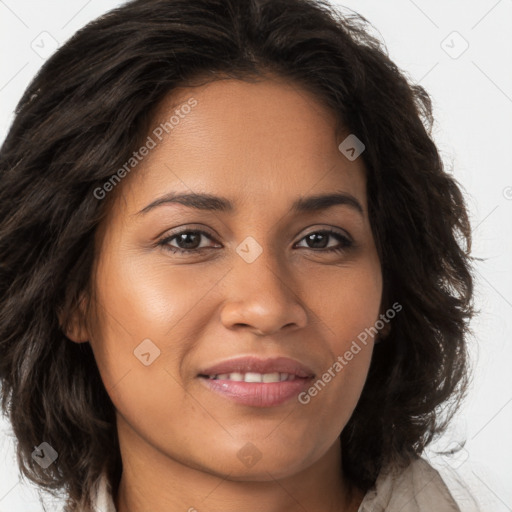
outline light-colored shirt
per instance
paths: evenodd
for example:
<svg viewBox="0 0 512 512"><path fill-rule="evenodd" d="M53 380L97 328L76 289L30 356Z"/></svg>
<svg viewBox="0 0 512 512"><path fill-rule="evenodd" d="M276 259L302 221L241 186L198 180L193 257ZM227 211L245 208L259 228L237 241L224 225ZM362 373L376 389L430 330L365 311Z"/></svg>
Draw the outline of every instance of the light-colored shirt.
<svg viewBox="0 0 512 512"><path fill-rule="evenodd" d="M419 458L404 469L400 470L389 468L382 470L377 479L374 486L367 492L358 510L360 512L461 512L459 508L439 473L426 460ZM108 480L104 474L99 480L93 494L94 512L116 512Z"/></svg>

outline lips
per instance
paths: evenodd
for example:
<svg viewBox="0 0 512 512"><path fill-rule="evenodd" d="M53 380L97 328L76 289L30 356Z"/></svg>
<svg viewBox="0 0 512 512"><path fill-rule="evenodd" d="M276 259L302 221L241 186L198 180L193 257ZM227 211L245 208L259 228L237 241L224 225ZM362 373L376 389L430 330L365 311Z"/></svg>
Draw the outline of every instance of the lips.
<svg viewBox="0 0 512 512"><path fill-rule="evenodd" d="M258 382L257 375L266 376L272 375L275 377L262 378L261 382L289 380L293 380L293 378L301 378L306 379L314 377L314 373L310 368L296 360L286 357L282 357L262 359L252 356L248 356L230 359L209 367L203 369L198 373L198 377L217 378L221 376L225 378L226 375L236 376L235 379L241 381L247 379L251 382ZM276 374L280 374L278 380Z"/></svg>
<svg viewBox="0 0 512 512"><path fill-rule="evenodd" d="M230 359L209 367L202 369L197 376L202 384L210 391L236 404L254 407L274 407L287 403L308 387L315 374L310 368L298 361L287 357L282 357L263 359L253 356L247 356Z"/></svg>
<svg viewBox="0 0 512 512"><path fill-rule="evenodd" d="M282 357L263 359L253 356L248 356L230 359L203 369L199 372L198 377L202 385L212 392L236 404L254 407L275 407L287 403L307 388L315 375L312 369L298 361L287 357Z"/></svg>

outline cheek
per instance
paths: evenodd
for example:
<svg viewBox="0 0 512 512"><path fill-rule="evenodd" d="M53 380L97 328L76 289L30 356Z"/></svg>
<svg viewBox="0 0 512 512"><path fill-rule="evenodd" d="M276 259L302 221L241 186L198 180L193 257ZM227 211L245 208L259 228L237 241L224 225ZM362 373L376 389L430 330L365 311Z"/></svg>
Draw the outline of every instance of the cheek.
<svg viewBox="0 0 512 512"><path fill-rule="evenodd" d="M313 280L310 275L304 283L304 294L308 306L316 316L315 320L320 323L329 335L331 349L337 354L343 353L351 343L355 339L368 328L374 326L379 316L382 293L382 279L379 262L372 257L361 264L337 268L335 272L331 269L317 274Z"/></svg>
<svg viewBox="0 0 512 512"><path fill-rule="evenodd" d="M143 264L133 256L124 258L105 258L98 268L98 310L100 323L97 330L98 334L91 342L103 382L116 409L129 425L141 435L157 443L173 433L175 437L183 434L185 421L176 411L187 411L190 418L190 399L183 391L181 365L201 337L202 322L200 313L208 316L203 298L219 279L216 272L202 274L200 279L184 266L172 269L168 266Z"/></svg>
<svg viewBox="0 0 512 512"><path fill-rule="evenodd" d="M140 364L134 353L143 340L150 339L161 353L161 360L169 358L179 361L199 337L198 332L203 323L201 319L207 316L205 296L215 287L225 273L217 268L212 268L207 272L202 272L184 265L171 268L165 260L160 263L149 265L139 258L129 254L123 258L105 258L105 263L98 265L97 281L100 285L97 299L100 324L97 330L102 335L93 342L97 357L108 362L108 367L115 371L114 379L134 365ZM195 322L191 328L189 319L195 316Z"/></svg>
<svg viewBox="0 0 512 512"><path fill-rule="evenodd" d="M178 437L185 431L186 419L176 415L175 411L187 411L187 418L198 417L202 426L208 424L209 417L184 391L185 376L181 369L204 336L204 330L215 306L215 287L227 271L210 266L207 271L200 272L192 266L181 265L171 268L166 260L149 266L133 255L125 258L105 258L104 263L99 265L97 276L100 325L97 332L102 334L91 341L102 379L114 406L130 425L146 438L153 439L155 443L173 433Z"/></svg>
<svg viewBox="0 0 512 512"><path fill-rule="evenodd" d="M327 429L332 428L333 416L336 416L335 424L341 426L346 424L359 398L366 379L371 360L375 333L375 324L379 317L382 292L382 281L378 259L369 259L367 263L353 268L340 268L335 276L332 272L323 279L320 275L314 284L308 281L308 305L315 313L328 348L329 358L317 379L300 401L307 407L311 407L319 421Z"/></svg>
<svg viewBox="0 0 512 512"><path fill-rule="evenodd" d="M174 325L189 311L196 307L204 296L223 277L223 271L219 267L211 266L205 271L190 265L171 265L162 257L157 260L141 256L134 256L129 254L107 265L98 274L98 282L102 283L102 298L106 304L112 305L112 311L117 313L119 322L142 329L160 326L168 330Z"/></svg>

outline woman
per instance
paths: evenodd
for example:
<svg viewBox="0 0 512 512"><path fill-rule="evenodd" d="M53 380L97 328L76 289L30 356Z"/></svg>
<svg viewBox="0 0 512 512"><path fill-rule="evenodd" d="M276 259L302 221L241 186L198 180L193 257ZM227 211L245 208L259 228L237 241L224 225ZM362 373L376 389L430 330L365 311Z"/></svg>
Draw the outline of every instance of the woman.
<svg viewBox="0 0 512 512"><path fill-rule="evenodd" d="M135 512L144 510L387 511L460 510L437 472L420 455L434 436L442 432L465 392L467 377L466 337L473 312L469 221L460 187L444 169L430 134L432 118L430 98L421 87L410 85L366 28L362 17L344 17L326 3L308 0L136 0L88 24L50 58L25 92L0 155L0 329L2 401L17 438L21 471L44 489L66 491L67 509Z"/></svg>

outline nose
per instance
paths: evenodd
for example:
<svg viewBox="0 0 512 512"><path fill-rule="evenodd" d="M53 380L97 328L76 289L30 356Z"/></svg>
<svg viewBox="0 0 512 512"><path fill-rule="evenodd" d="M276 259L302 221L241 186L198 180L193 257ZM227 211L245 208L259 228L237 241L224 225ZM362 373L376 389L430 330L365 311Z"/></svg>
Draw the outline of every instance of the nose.
<svg viewBox="0 0 512 512"><path fill-rule="evenodd" d="M276 333L282 330L289 330L302 328L307 325L308 317L307 310L298 294L292 278L266 250L253 263L248 263L241 258L236 261L225 283L227 299L221 311L221 320L225 327L232 330L243 328L249 329L258 335L268 335Z"/></svg>

